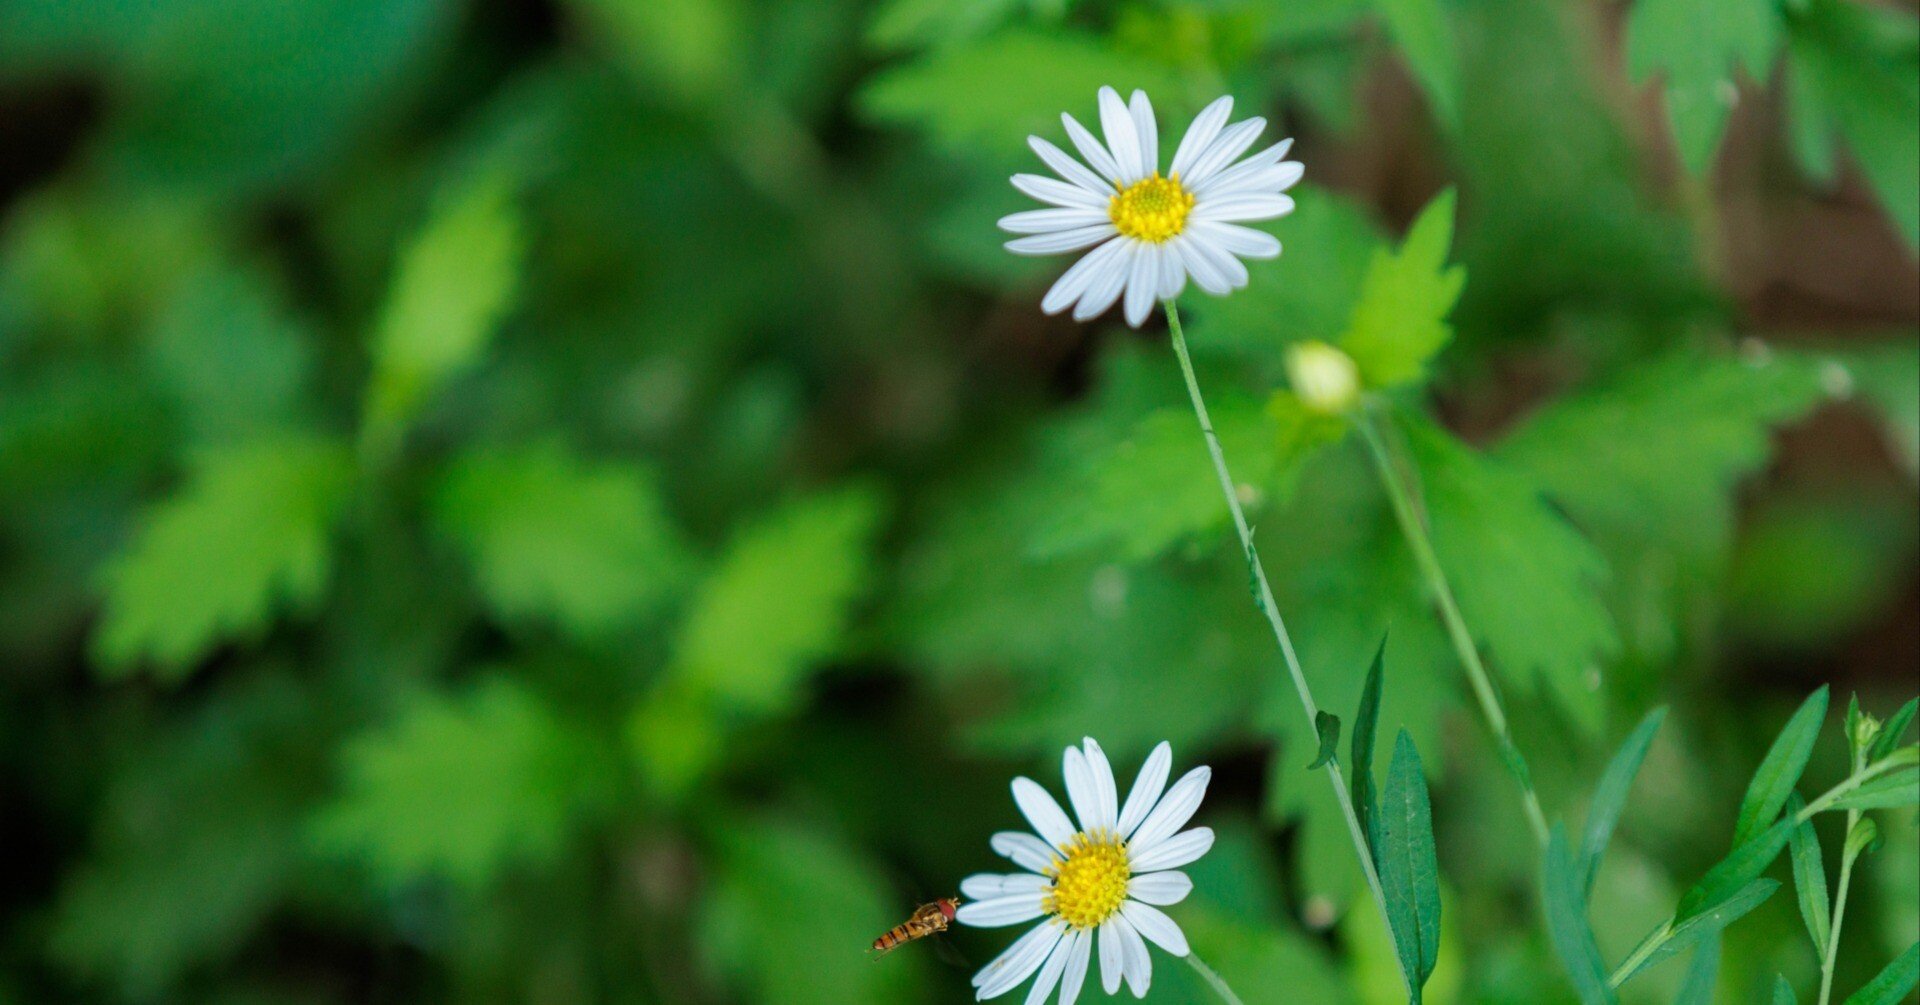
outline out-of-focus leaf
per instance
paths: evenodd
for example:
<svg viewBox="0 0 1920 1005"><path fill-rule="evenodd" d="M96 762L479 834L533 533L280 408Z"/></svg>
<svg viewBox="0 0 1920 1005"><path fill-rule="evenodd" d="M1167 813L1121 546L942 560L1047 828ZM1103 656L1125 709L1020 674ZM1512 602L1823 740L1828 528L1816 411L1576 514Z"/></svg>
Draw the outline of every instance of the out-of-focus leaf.
<svg viewBox="0 0 1920 1005"><path fill-rule="evenodd" d="M1762 0L1637 0L1627 23L1627 53L1629 70L1637 82L1661 76L1667 112L1684 165L1697 176L1709 168L1737 95L1733 73L1739 67L1753 81L1765 81L1782 29L1778 8Z"/></svg>
<svg viewBox="0 0 1920 1005"><path fill-rule="evenodd" d="M1597 726L1601 712L1598 692L1599 661L1618 646L1614 626L1595 591L1606 577L1605 561L1591 545L1547 505L1536 485L1521 472L1473 450L1422 419L1401 422L1416 466L1436 550L1453 586L1466 619L1489 649L1495 664L1512 676L1534 675L1577 722L1592 730Z"/></svg>
<svg viewBox="0 0 1920 1005"><path fill-rule="evenodd" d="M561 852L585 809L601 797L607 775L573 728L524 686L497 677L453 698L420 696L394 720L349 742L341 754L342 791L310 821L309 836L319 851L360 862L382 885L394 886L436 877L466 887L483 887L513 864L548 864Z"/></svg>
<svg viewBox="0 0 1920 1005"><path fill-rule="evenodd" d="M1896 1005L1913 992L1920 979L1920 943L1916 943L1892 961L1871 981L1846 999L1845 1005Z"/></svg>
<svg viewBox="0 0 1920 1005"><path fill-rule="evenodd" d="M1782 728L1752 777L1740 807L1733 836L1733 846L1738 847L1754 839L1771 826L1790 797L1806 765L1825 719L1828 705L1829 688L1822 686L1810 695Z"/></svg>
<svg viewBox="0 0 1920 1005"><path fill-rule="evenodd" d="M1681 989L1675 999L1674 1005L1712 1005L1718 975L1721 953L1721 937L1716 933L1700 940L1697 946Z"/></svg>
<svg viewBox="0 0 1920 1005"><path fill-rule="evenodd" d="M747 817L721 831L713 888L698 900L700 946L712 975L751 1000L808 1005L841 1005L846 1002L919 1001L926 997L924 960L914 953L896 952L879 966L860 951L876 936L902 921L913 909L914 901L890 894L867 860L828 836L788 822ZM803 923L768 924L772 905L805 905Z"/></svg>
<svg viewBox="0 0 1920 1005"><path fill-rule="evenodd" d="M946 46L965 42L991 29L1016 9L1031 0L887 0L873 15L866 34L867 40L876 47L890 49L918 46Z"/></svg>
<svg viewBox="0 0 1920 1005"><path fill-rule="evenodd" d="M1374 254L1339 345L1355 361L1367 387L1389 387L1424 379L1429 361L1451 340L1452 330L1446 321L1466 282L1465 267L1446 265L1452 242L1456 197L1451 189L1434 199L1415 220L1398 250L1378 249Z"/></svg>
<svg viewBox="0 0 1920 1005"><path fill-rule="evenodd" d="M1279 259L1247 262L1250 285L1223 299L1187 297L1194 317L1192 347L1196 356L1224 352L1277 362L1285 345L1300 339L1332 340L1349 322L1382 236L1362 208L1347 199L1308 184L1291 191L1296 201L1296 210L1272 227L1287 249Z"/></svg>
<svg viewBox="0 0 1920 1005"><path fill-rule="evenodd" d="M476 363L517 292L522 249L522 228L509 177L500 172L482 172L447 193L401 255L372 341L373 371L367 394L364 436L376 451L391 451L404 427L433 394L453 376Z"/></svg>
<svg viewBox="0 0 1920 1005"><path fill-rule="evenodd" d="M155 319L148 347L149 368L197 440L218 443L288 428L306 411L305 395L313 361L312 332L289 314L264 276L238 270L210 270L185 281Z"/></svg>
<svg viewBox="0 0 1920 1005"><path fill-rule="evenodd" d="M1441 907L1436 854L1425 777L1410 736L1404 730L1399 733L1373 827L1373 844L1389 915L1395 932L1402 966L1416 1002L1421 1000L1420 990L1432 972L1439 953Z"/></svg>
<svg viewBox="0 0 1920 1005"><path fill-rule="evenodd" d="M1821 849L1811 819L1794 826L1789 841L1792 873L1800 910L1817 958L1824 961L1828 950L1831 904ZM1804 804L1797 794L1788 802L1787 812L1797 815Z"/></svg>
<svg viewBox="0 0 1920 1005"><path fill-rule="evenodd" d="M1788 19L1789 82L1798 153L1815 176L1830 175L1832 141L1836 134L1844 139L1867 178L1911 248L1920 245L1920 132L1911 128L1920 111L1920 43L1911 12L1832 0L1812 0Z"/></svg>
<svg viewBox="0 0 1920 1005"><path fill-rule="evenodd" d="M686 575L686 549L666 511L653 475L644 469L614 462L592 463L551 442L533 446L481 450L459 459L448 472L435 498L434 513L439 528L457 542L472 564L483 595L503 619L549 619L576 636L590 638L631 623L663 600Z"/></svg>
<svg viewBox="0 0 1920 1005"><path fill-rule="evenodd" d="M1920 351L1911 332L1886 344L1854 351L1846 357L1848 373L1858 393L1880 417L1897 458L1906 468L1910 476L1920 479Z"/></svg>
<svg viewBox="0 0 1920 1005"><path fill-rule="evenodd" d="M1267 404L1266 413L1275 428L1275 442L1272 454L1273 474L1271 478L1275 492L1283 497L1290 495L1302 472L1321 449L1341 441L1348 432L1348 420L1342 416L1328 415L1307 407L1297 395L1287 389L1274 392Z"/></svg>
<svg viewBox="0 0 1920 1005"><path fill-rule="evenodd" d="M744 50L741 34L746 15L737 0L568 0L589 26L640 81L657 86L677 100L703 102L718 100L743 72Z"/></svg>
<svg viewBox="0 0 1920 1005"><path fill-rule="evenodd" d="M1553 828L1542 866L1541 887L1548 933L1562 967L1583 1005L1609 1005L1617 999L1607 982L1607 974L1587 918L1586 897L1582 894L1583 878L1574 861L1562 826L1557 824Z"/></svg>
<svg viewBox="0 0 1920 1005"><path fill-rule="evenodd" d="M169 679L178 679L223 639L259 633L277 607L306 609L320 598L330 570L333 523L347 495L353 471L346 450L329 440L267 439L209 453L197 463L193 477L178 494L154 507L128 550L107 569L104 618L94 637L94 651L104 674L123 675L145 661Z"/></svg>
<svg viewBox="0 0 1920 1005"><path fill-rule="evenodd" d="M1791 985L1783 975L1776 975L1771 999L1772 1005L1797 1005L1797 997Z"/></svg>
<svg viewBox="0 0 1920 1005"><path fill-rule="evenodd" d="M1819 495L1784 492L1760 504L1748 517L1733 553L1726 585L1726 630L1749 644L1793 653L1807 652L1858 631L1885 609L1888 596L1912 564L1920 531L1911 518L1912 497L1902 490Z"/></svg>
<svg viewBox="0 0 1920 1005"><path fill-rule="evenodd" d="M212 267L219 257L219 228L203 201L118 192L109 193L72 185L46 189L21 198L9 208L0 255L0 328L22 336L31 331L69 342L94 340L147 318L163 304L183 280Z"/></svg>
<svg viewBox="0 0 1920 1005"><path fill-rule="evenodd" d="M1666 715L1666 707L1659 707L1649 713L1623 743L1601 777L1588 810L1581 845L1576 863L1584 898L1590 897L1602 857L1625 805L1633 781Z"/></svg>
<svg viewBox="0 0 1920 1005"><path fill-rule="evenodd" d="M851 488L798 499L760 517L735 534L715 569L700 586L676 641L671 674L676 681L712 698L723 707L765 712L788 707L804 672L833 653L843 644L852 604L866 588L871 570L871 546L883 513L882 499L869 488Z"/></svg>
<svg viewBox="0 0 1920 1005"><path fill-rule="evenodd" d="M1460 71L1444 4L1437 0L1375 0L1386 21L1392 36L1425 91L1437 118L1448 127L1457 126L1459 103Z"/></svg>

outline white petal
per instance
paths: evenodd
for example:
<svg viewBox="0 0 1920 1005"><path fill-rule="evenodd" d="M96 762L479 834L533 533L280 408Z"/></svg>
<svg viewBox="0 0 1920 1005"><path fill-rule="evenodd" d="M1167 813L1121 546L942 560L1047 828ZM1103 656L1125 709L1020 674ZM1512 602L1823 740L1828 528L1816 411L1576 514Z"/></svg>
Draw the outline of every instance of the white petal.
<svg viewBox="0 0 1920 1005"><path fill-rule="evenodd" d="M1040 837L1057 849L1064 849L1074 833L1073 826L1054 798L1039 784L1025 777L1019 777L1012 782L1012 792L1018 807Z"/></svg>
<svg viewBox="0 0 1920 1005"><path fill-rule="evenodd" d="M1095 209L1104 213L1108 208L1110 197L1069 182L1034 174L1015 174L1010 181L1016 189L1033 198L1057 206Z"/></svg>
<svg viewBox="0 0 1920 1005"><path fill-rule="evenodd" d="M1148 852L1130 858L1130 866L1143 874L1184 866L1202 857L1213 846L1215 834L1209 827L1199 827L1188 830L1162 842Z"/></svg>
<svg viewBox="0 0 1920 1005"><path fill-rule="evenodd" d="M1154 174L1158 169L1157 125L1151 103L1144 91L1135 89L1130 98L1129 109L1140 150L1140 161L1139 166L1142 176Z"/></svg>
<svg viewBox="0 0 1920 1005"><path fill-rule="evenodd" d="M1030 833L1014 831L994 833L990 839L990 846L994 852L1010 859L1016 864L1037 874L1045 872L1058 861L1058 852L1041 839Z"/></svg>
<svg viewBox="0 0 1920 1005"><path fill-rule="evenodd" d="M1295 203L1291 197L1284 195L1252 194L1233 194L1200 202L1192 212L1195 220L1221 222L1247 222L1279 218L1294 211ZM1055 210L1033 211L1047 213L1087 212L1099 215L1095 211Z"/></svg>
<svg viewBox="0 0 1920 1005"><path fill-rule="evenodd" d="M1182 258L1169 243L1162 243L1159 253L1160 267L1157 295L1160 300L1170 300L1176 298L1184 288L1187 277Z"/></svg>
<svg viewBox="0 0 1920 1005"><path fill-rule="evenodd" d="M1122 903L1120 913L1142 936L1176 957L1186 957L1190 951L1186 938L1176 923L1164 913L1156 908L1134 901Z"/></svg>
<svg viewBox="0 0 1920 1005"><path fill-rule="evenodd" d="M1083 741L1084 752L1089 766L1092 772L1100 808L1096 826L1109 830L1116 829L1118 809L1117 787L1110 763L1099 744L1092 737L1085 737Z"/></svg>
<svg viewBox="0 0 1920 1005"><path fill-rule="evenodd" d="M1015 987L1038 970L1065 934L1066 926L1051 920L1037 926L1012 945L1006 952L975 975L974 980L977 986L976 1000L984 1000L996 997Z"/></svg>
<svg viewBox="0 0 1920 1005"><path fill-rule="evenodd" d="M1176 871L1164 871L1132 876L1126 896L1146 903L1159 906L1167 906L1179 903L1189 895L1193 887L1191 879L1184 873ZM963 882L962 893L967 891Z"/></svg>
<svg viewBox="0 0 1920 1005"><path fill-rule="evenodd" d="M1067 181L1090 192L1106 198L1115 193L1112 182L1103 178L1050 142L1037 136L1029 136L1029 145L1046 164Z"/></svg>
<svg viewBox="0 0 1920 1005"><path fill-rule="evenodd" d="M1019 238L1005 243L1005 247L1016 254L1031 255L1055 254L1089 247L1115 235L1117 231L1109 221L1068 230Z"/></svg>
<svg viewBox="0 0 1920 1005"><path fill-rule="evenodd" d="M1084 207L1056 208L1022 211L1001 218L997 224L1002 230L1019 234L1046 234L1091 226L1110 221L1108 214L1103 211Z"/></svg>
<svg viewBox="0 0 1920 1005"><path fill-rule="evenodd" d="M1245 163L1215 175L1204 192L1195 192L1197 200L1221 199L1243 194L1276 195L1295 185L1301 176L1299 162L1286 162L1282 164L1242 172Z"/></svg>
<svg viewBox="0 0 1920 1005"><path fill-rule="evenodd" d="M1109 919L1107 925L1117 929L1121 944L1123 973L1130 988L1136 998L1145 998L1151 982L1151 959L1144 941L1136 929L1121 915Z"/></svg>
<svg viewBox="0 0 1920 1005"><path fill-rule="evenodd" d="M1070 802L1081 832L1094 831L1100 823L1098 796L1092 772L1080 747L1067 747L1063 755L1063 772Z"/></svg>
<svg viewBox="0 0 1920 1005"><path fill-rule="evenodd" d="M1072 1005L1077 1000L1087 972L1092 944L1092 933L1084 931L1074 933L1069 958L1063 974L1059 1005Z"/></svg>
<svg viewBox="0 0 1920 1005"><path fill-rule="evenodd" d="M1122 172L1111 151L1070 115L1063 113L1062 120L1071 140L1082 157L1093 170L1106 177L1110 182L1119 183L1122 177Z"/></svg>
<svg viewBox="0 0 1920 1005"><path fill-rule="evenodd" d="M1277 257L1281 251L1280 241L1270 234L1233 224L1208 221L1197 221L1189 225L1190 230L1221 249L1244 258L1264 259Z"/></svg>
<svg viewBox="0 0 1920 1005"><path fill-rule="evenodd" d="M1214 269L1220 273L1231 287L1238 288L1247 285L1249 277L1245 266L1237 258L1211 241L1202 231L1191 230L1180 236L1192 258L1202 258Z"/></svg>
<svg viewBox="0 0 1920 1005"><path fill-rule="evenodd" d="M1185 184L1187 172L1193 161L1210 145L1230 116L1233 103L1232 96L1223 96L1210 104L1194 119L1177 148L1170 167L1170 175L1180 175Z"/></svg>
<svg viewBox="0 0 1920 1005"><path fill-rule="evenodd" d="M1141 171L1141 151L1132 116L1116 91L1110 87L1102 87L1099 93L1099 114L1106 143L1120 169L1120 182L1129 184L1145 176L1145 172Z"/></svg>
<svg viewBox="0 0 1920 1005"><path fill-rule="evenodd" d="M1036 890L978 900L960 905L954 919L970 927L991 928L1017 924L1040 918L1045 912L1043 894Z"/></svg>
<svg viewBox="0 0 1920 1005"><path fill-rule="evenodd" d="M1255 117L1227 127L1193 163L1188 174L1183 175L1183 184L1193 187L1203 184L1214 174L1224 168L1242 154L1258 137L1266 124L1263 118Z"/></svg>
<svg viewBox="0 0 1920 1005"><path fill-rule="evenodd" d="M1138 328L1151 313L1159 283L1159 263L1163 250L1159 244L1142 244L1133 257L1125 291L1124 304L1125 319L1131 327Z"/></svg>
<svg viewBox="0 0 1920 1005"><path fill-rule="evenodd" d="M1120 260L1130 242L1124 238L1116 237L1090 252L1074 263L1054 284L1043 298L1041 305L1042 311L1050 315L1057 314L1070 306Z"/></svg>
<svg viewBox="0 0 1920 1005"><path fill-rule="evenodd" d="M1129 837L1153 808L1161 796L1171 768L1171 745L1164 741L1154 748L1140 770L1121 812L1118 828L1123 837Z"/></svg>
<svg viewBox="0 0 1920 1005"><path fill-rule="evenodd" d="M1100 926L1097 933L1097 947L1101 980L1104 991L1110 996L1117 993L1123 977L1122 950L1116 917Z"/></svg>
<svg viewBox="0 0 1920 1005"><path fill-rule="evenodd" d="M1204 291L1217 296L1229 294L1233 287L1226 275L1202 250L1202 245L1182 234L1168 243L1179 256L1186 270Z"/></svg>
<svg viewBox="0 0 1920 1005"><path fill-rule="evenodd" d="M1075 307L1072 316L1077 321L1086 321L1103 313L1112 306L1124 289L1133 258L1139 254L1144 245L1132 239L1121 239L1113 243L1120 245L1120 252L1111 262L1103 264L1100 275L1091 281L1088 289Z"/></svg>
<svg viewBox="0 0 1920 1005"><path fill-rule="evenodd" d="M1303 168L1297 168L1298 162L1284 162L1285 155L1292 145L1292 140L1287 138L1230 166L1216 172L1202 184L1188 186L1196 195L1200 195L1223 191L1240 183L1243 179L1283 164L1292 164L1297 166L1287 169L1286 173L1295 175L1296 182Z"/></svg>
<svg viewBox="0 0 1920 1005"><path fill-rule="evenodd" d="M1032 873L1001 874L995 873L983 873L967 876L960 884L961 895L971 901L981 901L1021 893L1042 894L1050 883L1046 877ZM1148 900L1154 904L1162 901Z"/></svg>
<svg viewBox="0 0 1920 1005"><path fill-rule="evenodd" d="M1050 953L1029 991L1025 1005L1040 1005L1056 987L1071 955L1064 946L1056 946L1054 951Z"/></svg>
<svg viewBox="0 0 1920 1005"><path fill-rule="evenodd" d="M1204 798L1211 775L1210 767L1202 766L1191 770L1172 786L1129 840L1129 851L1135 855L1145 855L1163 840L1171 836L1190 820Z"/></svg>

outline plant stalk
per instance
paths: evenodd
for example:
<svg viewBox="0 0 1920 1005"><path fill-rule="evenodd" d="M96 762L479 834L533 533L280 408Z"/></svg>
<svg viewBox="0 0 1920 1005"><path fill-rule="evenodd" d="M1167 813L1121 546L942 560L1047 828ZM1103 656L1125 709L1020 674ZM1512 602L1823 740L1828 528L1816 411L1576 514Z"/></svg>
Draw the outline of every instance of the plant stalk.
<svg viewBox="0 0 1920 1005"><path fill-rule="evenodd" d="M1190 950L1186 958L1189 964L1227 1005L1245 1005L1242 1001L1223 979Z"/></svg>
<svg viewBox="0 0 1920 1005"><path fill-rule="evenodd" d="M1317 734L1319 708L1313 696L1285 624L1280 615L1222 449L1215 432L1193 368L1176 304L1166 299L1164 305L1169 324L1172 345L1182 372L1189 397L1207 446L1245 558L1257 588L1256 599L1274 634L1307 722L1310 735ZM1401 958L1376 865L1354 809L1349 790L1337 759L1329 759L1324 768L1348 829L1352 843L1376 906L1394 958ZM1403 983L1412 980L1402 971Z"/></svg>
<svg viewBox="0 0 1920 1005"><path fill-rule="evenodd" d="M1369 409L1360 409L1355 423L1367 444L1404 537L1420 571L1435 595L1447 633L1464 669L1486 722L1500 746L1500 751L1520 789L1526 817L1539 845L1544 849L1549 839L1549 827L1524 758L1512 737L1507 716L1445 574L1420 514L1415 509L1411 492Z"/></svg>
<svg viewBox="0 0 1920 1005"><path fill-rule="evenodd" d="M1850 887L1851 873L1859 855L1845 855L1845 847L1850 844L1853 831L1864 811L1859 809L1849 809L1846 814L1846 828L1843 834L1843 856L1830 921L1828 943L1821 958L1821 987L1817 1005L1826 1005L1830 1002L1835 965ZM1856 750L1853 756L1853 774L1858 777L1866 768L1864 751Z"/></svg>

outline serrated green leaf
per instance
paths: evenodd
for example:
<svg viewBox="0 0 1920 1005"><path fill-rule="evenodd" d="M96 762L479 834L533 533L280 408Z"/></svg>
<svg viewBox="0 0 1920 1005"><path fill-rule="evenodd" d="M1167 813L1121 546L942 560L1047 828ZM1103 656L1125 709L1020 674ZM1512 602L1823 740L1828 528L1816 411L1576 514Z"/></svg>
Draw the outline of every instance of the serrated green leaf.
<svg viewBox="0 0 1920 1005"><path fill-rule="evenodd" d="M1783 975L1777 975L1771 998L1772 1005L1797 1005L1797 997L1792 987Z"/></svg>
<svg viewBox="0 0 1920 1005"><path fill-rule="evenodd" d="M523 248L522 223L514 202L513 182L504 172L484 171L444 194L399 258L373 337L371 382L367 392L364 435L376 450L391 450L404 426L445 382L477 362L517 293Z"/></svg>
<svg viewBox="0 0 1920 1005"><path fill-rule="evenodd" d="M1626 802L1632 783L1666 715L1666 707L1659 707L1649 713L1623 743L1601 777L1588 810L1577 866L1583 897L1590 896L1602 858Z"/></svg>
<svg viewBox="0 0 1920 1005"><path fill-rule="evenodd" d="M1897 1005L1920 985L1920 943L1916 943L1889 963L1874 979L1846 999L1845 1005Z"/></svg>
<svg viewBox="0 0 1920 1005"><path fill-rule="evenodd" d="M1392 37L1423 87L1437 119L1450 128L1458 124L1460 100L1460 69L1445 8L1439 0L1376 0L1378 8L1386 20Z"/></svg>
<svg viewBox="0 0 1920 1005"><path fill-rule="evenodd" d="M1790 836L1790 852L1793 876L1801 914L1817 957L1824 960L1828 949L1831 903L1821 849L1811 819L1794 826ZM1796 794L1788 803L1788 812L1795 816L1804 805Z"/></svg>
<svg viewBox="0 0 1920 1005"><path fill-rule="evenodd" d="M1348 325L1337 344L1354 359L1367 387L1387 388L1424 379L1428 362L1453 336L1446 320L1465 285L1465 267L1446 265L1452 242L1456 198L1451 189L1436 197L1415 220L1398 250L1377 249L1360 288Z"/></svg>
<svg viewBox="0 0 1920 1005"><path fill-rule="evenodd" d="M1398 734L1375 824L1375 850L1390 920L1396 935L1402 969L1414 991L1413 1001L1420 1001L1420 989L1431 974L1439 952L1441 910L1437 861L1424 771L1410 736L1403 730Z"/></svg>
<svg viewBox="0 0 1920 1005"><path fill-rule="evenodd" d="M1716 933L1701 939L1696 948L1686 976L1674 1001L1674 1005L1712 1005L1718 976L1721 953L1721 937Z"/></svg>
<svg viewBox="0 0 1920 1005"><path fill-rule="evenodd" d="M1804 770L1825 719L1828 703L1828 688L1823 686L1808 697L1783 727L1752 777L1739 810L1733 840L1734 847L1746 844L1772 825L1790 796Z"/></svg>
<svg viewBox="0 0 1920 1005"><path fill-rule="evenodd" d="M675 643L671 678L725 707L766 712L790 705L804 672L842 646L853 603L865 589L871 573L871 548L883 511L881 497L869 488L850 488L798 499L763 515L734 534L714 570L699 587Z"/></svg>
<svg viewBox="0 0 1920 1005"><path fill-rule="evenodd" d="M1316 712L1315 722L1318 739L1318 751L1313 761L1307 766L1309 770L1319 769L1336 758L1340 731L1340 722L1339 717L1323 710Z"/></svg>
<svg viewBox="0 0 1920 1005"><path fill-rule="evenodd" d="M1356 713L1351 741L1351 797L1361 832L1371 838L1373 832L1373 818L1377 815L1378 807L1373 773L1374 749L1382 695L1387 636L1383 634L1368 671ZM1372 853L1378 858L1377 848Z"/></svg>
<svg viewBox="0 0 1920 1005"><path fill-rule="evenodd" d="M1535 484L1520 472L1475 451L1423 420L1403 416L1402 427L1421 480L1420 490L1430 522L1434 546L1453 587L1466 620L1489 650L1495 667L1518 679L1538 679L1577 723L1589 729L1597 727L1601 713L1598 689L1599 662L1618 647L1613 620L1595 592L1606 576L1606 563L1594 547L1546 504Z"/></svg>
<svg viewBox="0 0 1920 1005"><path fill-rule="evenodd" d="M551 621L576 637L591 638L632 623L666 598L687 574L685 548L665 509L658 486L650 471L624 463L588 461L554 441L535 445L483 449L460 457L451 467L434 495L433 514L438 528L458 545L473 567L482 595L503 620Z"/></svg>
<svg viewBox="0 0 1920 1005"><path fill-rule="evenodd" d="M509 680L497 677L453 698L419 697L391 722L349 741L340 756L341 792L310 821L309 836L321 852L361 862L383 886L396 886L437 877L470 889L485 886L513 864L548 864L562 852L584 809L598 799L607 780L574 729L532 692Z"/></svg>
<svg viewBox="0 0 1920 1005"><path fill-rule="evenodd" d="M1562 825L1554 824L1544 857L1541 876L1542 897L1549 937L1562 967L1583 1005L1612 1005L1616 997L1607 982L1607 973L1588 921L1586 899L1582 892L1581 872L1574 861Z"/></svg>
<svg viewBox="0 0 1920 1005"><path fill-rule="evenodd" d="M1774 5L1760 0L1636 0L1626 28L1628 67L1636 83L1661 76L1667 112L1683 162L1694 175L1706 173L1737 95L1734 74L1740 68L1754 81L1764 81L1781 35L1780 15Z"/></svg>
<svg viewBox="0 0 1920 1005"><path fill-rule="evenodd" d="M1911 126L1920 113L1920 59L1916 59L1913 19L1909 12L1832 0L1814 0L1788 20L1789 69L1797 152L1818 177L1831 165L1831 136L1842 136L1881 201L1911 247L1920 247L1920 133Z"/></svg>
<svg viewBox="0 0 1920 1005"><path fill-rule="evenodd" d="M166 679L177 680L224 639L260 633L277 608L301 610L317 602L329 577L333 523L347 496L353 472L347 453L337 443L315 438L262 440L209 453L199 460L188 483L177 495L153 507L130 547L107 569L105 610L92 644L102 672L119 677L147 661Z"/></svg>
<svg viewBox="0 0 1920 1005"><path fill-rule="evenodd" d="M1829 804L1828 810L1866 810L1895 808L1920 805L1920 768L1907 767L1873 779Z"/></svg>

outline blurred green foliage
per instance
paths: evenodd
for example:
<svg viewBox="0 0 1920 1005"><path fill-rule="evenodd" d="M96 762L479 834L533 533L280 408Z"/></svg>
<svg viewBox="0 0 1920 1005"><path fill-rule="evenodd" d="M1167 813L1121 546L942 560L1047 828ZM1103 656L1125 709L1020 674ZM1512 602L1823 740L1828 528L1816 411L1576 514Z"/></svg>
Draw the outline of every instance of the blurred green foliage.
<svg viewBox="0 0 1920 1005"><path fill-rule="evenodd" d="M1282 608L1320 701L1352 710L1379 637L1391 627L1381 722L1423 752L1446 906L1429 1002L1573 1001L1539 913L1532 845L1360 443L1289 404L1284 349L1305 338L1343 344L1391 405L1441 557L1505 694L1550 811L1573 826L1618 742L1654 705L1671 705L1590 895L1597 953L1617 962L1715 860L1748 778L1803 695L1824 682L1884 715L1913 692L1920 411L1920 29L1910 6L1814 0L1538 4L1527 0L309 0L0 0L0 788L9 879L0 895L0 1001L963 1002L968 974L915 947L869 962L866 943L968 873L997 867L985 839L1017 823L1006 780L1023 771L1054 785L1060 748L1094 734L1126 775L1158 739L1217 772L1203 821L1221 833L1176 915L1198 950L1251 1002L1394 1002L1399 987L1329 795L1302 770L1314 753L1261 624L1162 336L1043 319L1036 300L1059 265L1005 255L992 222L1024 202L1004 181L1104 84L1150 89L1166 136L1222 91L1296 141L1309 175L1296 214L1268 225L1287 248L1232 299L1188 298L1193 346ZM1810 1002L1819 972L1793 898L1776 896L1725 932L1716 955L1648 970L1621 1000L1669 1002L1685 983L1749 1002L1785 980ZM1835 983L1846 994L1872 980L1920 931L1912 814L1879 813L1888 850L1861 859ZM1160 956L1152 1001L1209 1001L1189 971ZM1847 773L1828 744L1811 751L1809 795ZM952 935L976 965L1000 950L1000 933ZM1825 816L1812 825L1836 862L1844 840Z"/></svg>

